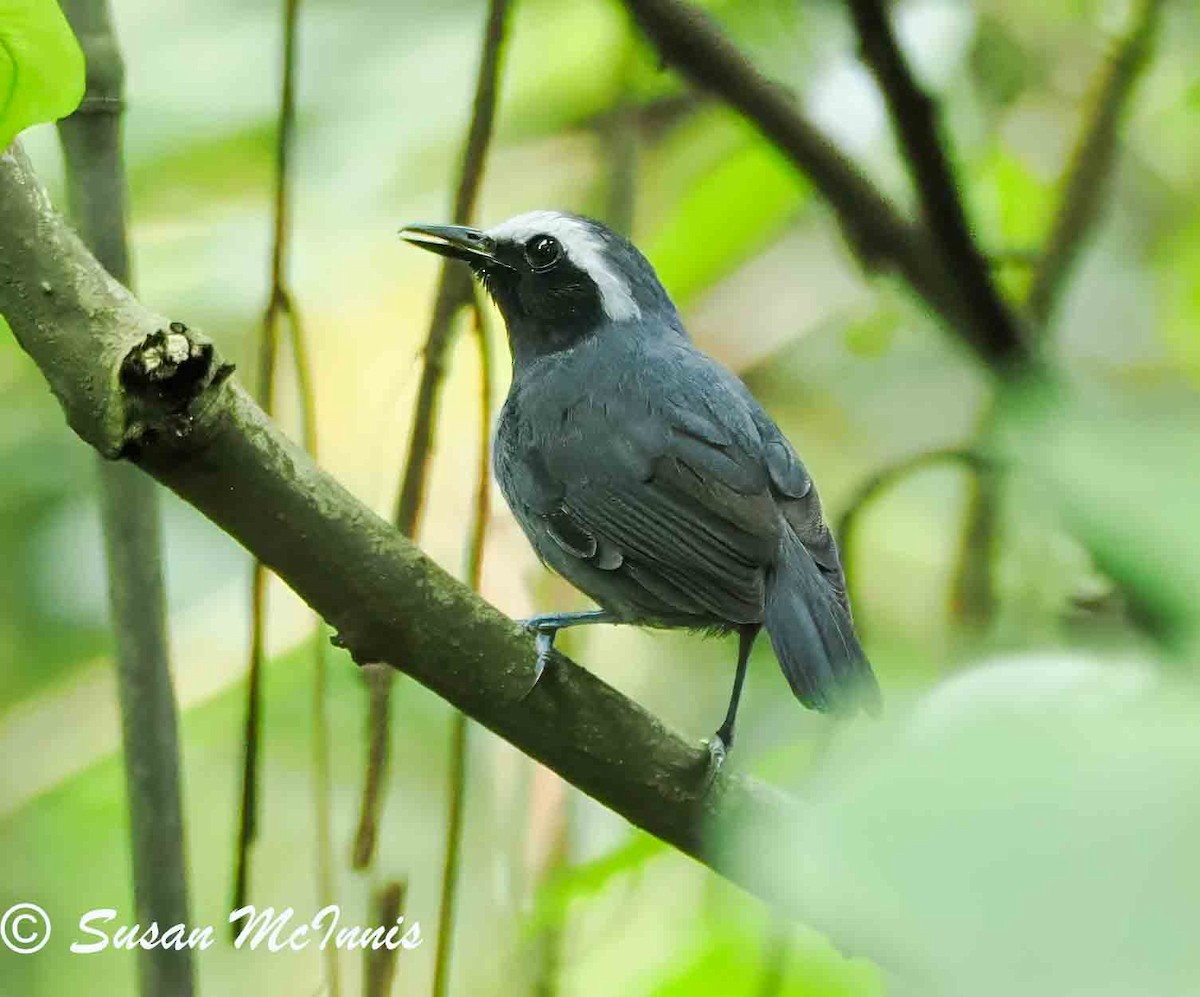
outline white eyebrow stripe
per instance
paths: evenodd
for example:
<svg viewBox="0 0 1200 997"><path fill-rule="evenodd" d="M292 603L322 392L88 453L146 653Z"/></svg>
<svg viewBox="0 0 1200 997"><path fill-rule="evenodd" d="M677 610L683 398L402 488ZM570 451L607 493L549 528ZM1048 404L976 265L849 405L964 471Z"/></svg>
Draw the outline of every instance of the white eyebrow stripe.
<svg viewBox="0 0 1200 997"><path fill-rule="evenodd" d="M571 262L590 276L599 290L603 309L611 321L624 321L640 317L641 313L626 279L610 265L602 241L585 222L559 212L540 210L516 216L488 230L486 234L495 239L518 242L523 242L536 235L543 234L551 235L559 241Z"/></svg>

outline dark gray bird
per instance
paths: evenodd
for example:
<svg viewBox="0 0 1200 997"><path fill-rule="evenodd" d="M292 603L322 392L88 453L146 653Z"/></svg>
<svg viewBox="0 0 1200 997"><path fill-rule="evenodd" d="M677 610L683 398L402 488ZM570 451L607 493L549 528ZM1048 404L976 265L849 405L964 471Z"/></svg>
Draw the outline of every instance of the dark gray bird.
<svg viewBox="0 0 1200 997"><path fill-rule="evenodd" d="M812 709L831 711L876 706L879 688L855 634L838 554L810 476L787 440L739 379L694 346L651 265L631 243L592 219L538 210L484 231L459 226L411 225L401 231L403 239L441 255L465 261L491 295L506 321L513 362L511 388L496 429L493 468L508 504L542 561L596 601L600 611L543 615L526 622L537 635L539 676L559 630L584 623L621 623L739 633L736 676L726 718L709 745L719 760L732 744L735 718L751 646L764 626L795 697Z"/></svg>

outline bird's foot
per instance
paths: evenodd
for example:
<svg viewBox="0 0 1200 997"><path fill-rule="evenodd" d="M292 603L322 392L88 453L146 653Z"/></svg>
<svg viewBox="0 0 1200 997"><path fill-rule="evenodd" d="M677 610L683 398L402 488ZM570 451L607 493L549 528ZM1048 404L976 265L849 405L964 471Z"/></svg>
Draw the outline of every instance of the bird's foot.
<svg viewBox="0 0 1200 997"><path fill-rule="evenodd" d="M556 635L559 630L590 624L621 622L612 614L604 609L591 611L550 613L535 616L520 622L525 628L535 634L537 655L535 663L534 681L526 695L535 687L550 660Z"/></svg>
<svg viewBox="0 0 1200 997"><path fill-rule="evenodd" d="M706 772L704 788L706 792L715 780L717 775L725 763L732 747L732 731L723 727L703 742L709 753L709 761Z"/></svg>
<svg viewBox="0 0 1200 997"><path fill-rule="evenodd" d="M552 654L555 638L559 628L553 616L546 615L534 617L520 621L522 626L535 635L535 643L536 655L533 680L529 688L524 695L528 696L536 686L543 674Z"/></svg>

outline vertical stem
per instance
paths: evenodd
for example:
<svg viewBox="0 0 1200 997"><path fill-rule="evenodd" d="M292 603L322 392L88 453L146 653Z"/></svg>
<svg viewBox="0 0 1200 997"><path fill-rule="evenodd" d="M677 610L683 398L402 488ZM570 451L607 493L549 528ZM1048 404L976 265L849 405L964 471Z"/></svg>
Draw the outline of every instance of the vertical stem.
<svg viewBox="0 0 1200 997"><path fill-rule="evenodd" d="M438 411L448 352L457 314L472 301L471 277L462 264L448 262L442 266L424 352L424 361L405 465L394 517L397 527L411 539L419 533L429 470L433 455ZM490 0L470 121L454 203L453 222L467 225L473 216L493 128L509 0ZM352 855L354 869L367 869L374 857L389 757L390 696L395 672L387 668L372 677L370 691L368 754L357 830Z"/></svg>
<svg viewBox="0 0 1200 997"><path fill-rule="evenodd" d="M260 741L262 726L262 677L265 655L268 573L264 564L256 558L252 570L251 599L251 635L247 679L247 696L243 725L243 767L240 791L237 840L235 850L235 872L231 909L238 909L245 905L249 889L251 850L257 834ZM276 324L273 309L269 309L260 337L257 388L258 397L267 413L273 409L274 387Z"/></svg>
<svg viewBox="0 0 1200 997"><path fill-rule="evenodd" d="M995 545L1001 511L1001 475L994 465L984 462L976 466L967 480L967 492L963 516L963 527L950 579L949 606L951 620L966 634L976 637L984 636L995 615L997 600L995 585ZM976 453L988 453L996 421L997 402L992 398L981 415L972 446Z"/></svg>
<svg viewBox="0 0 1200 997"><path fill-rule="evenodd" d="M328 664L326 631L320 617L315 617L311 641L313 668L312 707L312 761L317 897L321 908L335 903L337 894L332 824L333 790L331 767L331 744L328 717ZM312 365L299 313L286 287L281 285L281 293L289 320L290 342L301 412L301 435L306 451L315 458L318 450L317 439L315 389L312 382ZM325 947L324 952L330 997L341 997L339 957L337 947Z"/></svg>
<svg viewBox="0 0 1200 997"><path fill-rule="evenodd" d="M282 75L276 136L270 288L259 336L258 394L267 412L273 411L281 324L285 321L300 405L302 443L310 455L317 456L316 404L311 360L301 318L288 284L288 256L290 247L291 163L295 124L296 54L299 0L283 0ZM250 849L257 832L259 762L262 721L262 675L265 653L267 570L261 562L255 561L251 609L252 632L245 731L245 750L234 906L243 906L249 885ZM316 857L315 879L319 906L334 904L337 890L333 859L330 745L327 711L327 660L324 628L318 618L311 639L313 659L312 716L312 779ZM340 970L337 948L328 946L324 951L327 987L331 997L340 997Z"/></svg>
<svg viewBox="0 0 1200 997"><path fill-rule="evenodd" d="M469 727L466 715L456 710L452 718L446 844L443 864L432 992L433 997L444 997L448 994L455 919L457 911L458 890L465 796Z"/></svg>
<svg viewBox="0 0 1200 997"><path fill-rule="evenodd" d="M364 997L388 997L392 992L396 967L397 950L384 947L379 949L367 948L364 953ZM406 881L394 881L383 888L375 897L373 924L386 927L396 924L404 910L407 888Z"/></svg>
<svg viewBox="0 0 1200 997"><path fill-rule="evenodd" d="M434 997L444 997L448 993L461 861L461 847L463 835L470 727L466 715L456 711L452 720L446 846L442 875L442 890L432 993ZM473 300L473 327L479 358L479 442L475 496L466 557L466 582L476 591L480 591L487 526L490 516L490 465L491 459L490 428L493 405L493 359L490 330L481 293L476 287Z"/></svg>
<svg viewBox="0 0 1200 997"><path fill-rule="evenodd" d="M176 703L169 669L157 485L131 465L104 463L100 466L101 508L108 568L110 608L117 635L117 674L130 821L135 904L138 920L166 925L188 922L188 900ZM190 953L157 949L139 954L140 993L145 997L186 997L195 991Z"/></svg>
<svg viewBox="0 0 1200 997"><path fill-rule="evenodd" d="M1029 294L1028 309L1035 328L1044 331L1049 324L1083 246L1102 213L1104 198L1112 175L1121 123L1141 73L1150 61L1164 0L1140 0L1129 31L1108 61L1095 86L1091 114L1078 139L1061 184L1061 201Z"/></svg>
<svg viewBox="0 0 1200 997"><path fill-rule="evenodd" d="M626 49L621 70L621 91L605 123L605 139L608 162L603 219L616 232L629 236L632 231L636 205L638 153L638 130L637 107L632 95L630 81L635 63L635 51L631 45Z"/></svg>
<svg viewBox="0 0 1200 997"><path fill-rule="evenodd" d="M790 922L773 912L763 949L763 973L756 992L756 997L779 997L783 992L788 951L791 935Z"/></svg>
<svg viewBox="0 0 1200 997"><path fill-rule="evenodd" d="M547 822L549 833L542 862L536 873L538 885L549 883L566 864L571 848L570 799L570 787L561 785L555 774L544 769L536 769L534 775L536 796L540 780L544 789L549 788L552 795L549 804L551 810ZM535 941L533 993L535 997L555 997L560 989L565 918L565 912L563 917L554 919L540 929Z"/></svg>
<svg viewBox="0 0 1200 997"><path fill-rule="evenodd" d="M166 606L157 486L134 466L101 461L99 469L101 508L107 562L110 611L116 638L117 679L130 825L135 909L139 922L166 925L188 922L188 897L181 792L177 711L169 664ZM63 7L87 57L87 94L78 111L58 125L67 172L68 200L79 233L102 265L127 287L131 283L125 218L126 192L120 117L123 107L123 65L105 0L65 0ZM139 992L144 997L189 997L194 991L192 960L188 951L154 949L138 953Z"/></svg>

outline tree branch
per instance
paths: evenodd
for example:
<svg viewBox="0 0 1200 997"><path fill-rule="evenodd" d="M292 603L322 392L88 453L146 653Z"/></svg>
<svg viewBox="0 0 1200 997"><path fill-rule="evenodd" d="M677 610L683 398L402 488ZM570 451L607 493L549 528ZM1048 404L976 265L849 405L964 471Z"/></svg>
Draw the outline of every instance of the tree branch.
<svg viewBox="0 0 1200 997"><path fill-rule="evenodd" d="M991 330L970 305L926 228L908 221L857 166L803 116L790 94L768 79L722 34L708 14L683 0L623 0L640 28L656 47L665 62L674 66L698 86L713 92L742 114L804 173L833 208L849 244L866 269L896 271L947 325L991 365L1009 349L1020 350L1023 346L993 342Z"/></svg>
<svg viewBox="0 0 1200 997"><path fill-rule="evenodd" d="M142 923L176 924L188 921L188 894L181 795L177 711L170 669L158 494L155 482L130 465L99 461L101 515L105 544L111 620L116 642L116 677L121 716L123 755L130 824L130 849L136 913ZM126 186L121 137L124 67L105 0L68 0L62 5L87 59L87 92L81 108L59 124L71 210L82 235L113 279L130 284L126 223ZM140 952L137 965L141 997L190 997L195 988L190 952L158 950Z"/></svg>
<svg viewBox="0 0 1200 997"><path fill-rule="evenodd" d="M708 751L680 736L597 677L560 655L531 691L535 655L530 635L443 571L400 533L356 500L283 434L229 376L231 370L201 333L148 311L102 270L53 209L17 146L0 156L0 313L51 383L77 433L107 456L128 456L263 560L335 629L357 660L390 663L625 818L764 898L783 902L781 880L748 844L784 834L800 817L795 801L761 782L724 771L708 786Z"/></svg>
<svg viewBox="0 0 1200 997"><path fill-rule="evenodd" d="M938 126L936 105L916 82L901 51L882 0L848 0L864 59L877 79L917 191L924 221L940 250L945 267L959 285L970 319L963 332L970 335L977 351L996 368L1007 371L1026 363L1030 352L1017 319L998 294L986 260L976 244Z"/></svg>
<svg viewBox="0 0 1200 997"><path fill-rule="evenodd" d="M1112 172L1121 122L1137 82L1151 57L1163 0L1142 0L1134 17L1133 26L1106 64L1093 98L1091 118L1078 139L1062 184L1061 202L1028 298L1028 309L1035 328L1042 329L1050 323L1056 306L1082 248L1100 216L1102 204Z"/></svg>
<svg viewBox="0 0 1200 997"><path fill-rule="evenodd" d="M440 399L455 318L473 300L470 274L463 265L445 261L440 268L434 306L424 349L424 360L405 465L395 511L395 524L407 536L415 539L419 530L433 450ZM493 127L509 0L490 0L470 121L453 208L453 223L469 224L473 217ZM391 673L383 672L370 685L368 758L352 859L354 868L366 868L374 856L389 748Z"/></svg>

